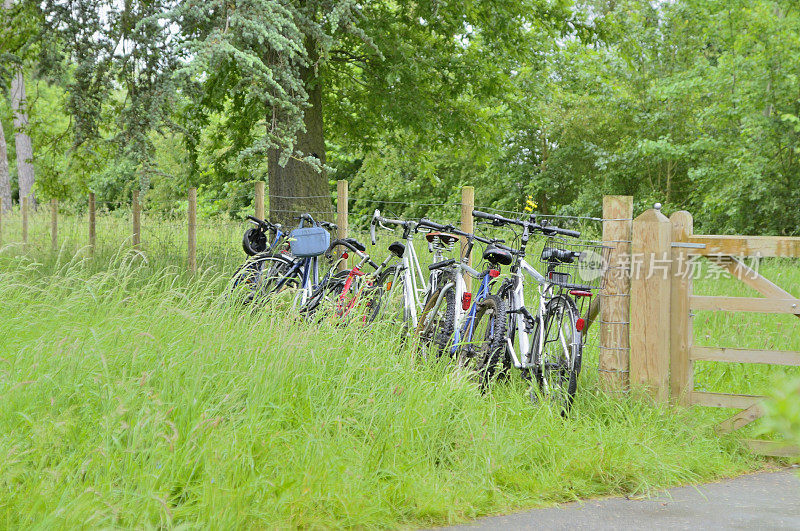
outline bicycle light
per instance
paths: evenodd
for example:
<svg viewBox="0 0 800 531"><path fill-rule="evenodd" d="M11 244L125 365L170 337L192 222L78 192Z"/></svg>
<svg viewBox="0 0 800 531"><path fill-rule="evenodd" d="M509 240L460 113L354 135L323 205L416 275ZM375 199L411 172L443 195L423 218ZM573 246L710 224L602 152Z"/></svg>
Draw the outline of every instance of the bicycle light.
<svg viewBox="0 0 800 531"><path fill-rule="evenodd" d="M492 278L497 278L500 274L500 270L496 269L490 269L489 272L489 276Z"/></svg>
<svg viewBox="0 0 800 531"><path fill-rule="evenodd" d="M576 326L575 324L576 329L578 332L582 332L585 327L585 320L582 318L580 318L576 320Z"/></svg>
<svg viewBox="0 0 800 531"><path fill-rule="evenodd" d="M471 304L472 296L473 295L469 292L465 292L463 295L462 300L462 308L464 311L468 310Z"/></svg>

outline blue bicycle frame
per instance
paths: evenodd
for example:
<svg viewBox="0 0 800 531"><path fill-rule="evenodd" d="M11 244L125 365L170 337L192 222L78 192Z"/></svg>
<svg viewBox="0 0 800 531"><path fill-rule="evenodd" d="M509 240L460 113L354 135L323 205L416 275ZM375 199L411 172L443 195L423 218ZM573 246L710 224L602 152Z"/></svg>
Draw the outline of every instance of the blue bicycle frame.
<svg viewBox="0 0 800 531"><path fill-rule="evenodd" d="M463 343L471 343L474 332L474 325L477 312L478 304L489 295L489 288L492 278L488 270L484 275L477 295L472 304L463 326L462 329L455 329L453 344L450 351L455 354L462 343L462 336L464 339Z"/></svg>

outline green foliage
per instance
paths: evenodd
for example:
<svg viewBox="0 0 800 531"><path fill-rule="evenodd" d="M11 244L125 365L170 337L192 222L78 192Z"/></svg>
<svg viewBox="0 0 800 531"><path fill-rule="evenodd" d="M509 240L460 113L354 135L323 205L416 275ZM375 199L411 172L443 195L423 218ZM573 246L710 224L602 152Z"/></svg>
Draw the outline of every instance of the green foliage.
<svg viewBox="0 0 800 531"><path fill-rule="evenodd" d="M160 201L175 201L191 186L203 187L218 200L242 183L268 179L265 153L274 147L286 157L307 158L296 146L310 87L322 87L328 168L350 181L356 211L365 215L382 200L399 215L451 215L449 208L464 183L475 186L479 205L518 211L530 194L544 213L598 215L603 193L634 194L638 210L659 200L669 210L684 208L694 212L698 231L796 234L800 229L800 138L798 89L800 13L789 0L642 2L638 0L526 0L522 2L282 2L267 0L241 2L144 0L120 4L104 0L21 2L10 14L17 35L4 29L3 52L32 66L31 84L44 86L30 105L38 175L40 193L67 199L93 188L121 201L134 185L147 189Z"/></svg>

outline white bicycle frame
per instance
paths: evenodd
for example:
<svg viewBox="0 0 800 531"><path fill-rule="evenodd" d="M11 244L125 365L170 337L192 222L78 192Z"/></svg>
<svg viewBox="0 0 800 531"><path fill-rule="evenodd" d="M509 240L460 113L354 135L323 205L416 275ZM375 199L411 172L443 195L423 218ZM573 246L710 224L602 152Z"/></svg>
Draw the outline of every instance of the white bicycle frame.
<svg viewBox="0 0 800 531"><path fill-rule="evenodd" d="M534 355L539 353L543 347L545 330L543 324L547 303L553 298L552 294L553 286L546 278L521 258L519 263L519 267L513 274L513 289L511 293L511 306L506 310L513 313L513 324L519 343L519 355L515 350L510 335L506 337L507 348L515 368L526 369L533 367L537 361ZM524 293L524 273L537 282L538 299L538 311L531 317L539 323L535 330L537 334L536 342L537 352L533 352L533 345L526 330L526 316L519 310L525 308ZM566 341L561 332L559 332L560 339L566 351ZM581 341L580 332L576 331L577 342Z"/></svg>
<svg viewBox="0 0 800 531"><path fill-rule="evenodd" d="M409 230L408 237L404 240L405 250L401 259L401 265L396 271L392 281L392 287L396 286L398 277L402 274L403 292L404 319L411 323L411 330L416 329L418 325L419 311L426 300L431 286L423 273L413 241L414 230ZM383 228L393 232L393 228L388 227L383 223L397 224L401 220L389 220L380 216L380 211L376 209L374 217L383 220L377 223ZM434 262L443 259L441 252L437 249L434 253Z"/></svg>

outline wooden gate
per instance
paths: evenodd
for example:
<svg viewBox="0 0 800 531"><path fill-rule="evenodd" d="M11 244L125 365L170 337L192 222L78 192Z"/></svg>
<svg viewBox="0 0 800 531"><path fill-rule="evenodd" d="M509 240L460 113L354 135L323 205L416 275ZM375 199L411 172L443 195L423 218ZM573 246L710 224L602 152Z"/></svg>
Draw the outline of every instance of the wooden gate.
<svg viewBox="0 0 800 531"><path fill-rule="evenodd" d="M793 257L800 258L800 238L757 236L722 236L693 234L693 220L690 213L681 210L670 217L672 236L671 248L672 264L670 307L670 393L675 401L682 404L737 409L741 411L714 427L718 433L730 433L763 416L762 396L695 391L693 379L695 361L707 361L800 366L800 352L781 350L763 350L695 345L692 319L694 311L745 312L800 315L800 301L744 263L747 258ZM764 298L758 297L702 296L693 294L691 276L679 270L681 265L698 256L706 258L761 294ZM745 443L756 453L777 456L788 456L800 453L800 448L789 447L777 441L746 439Z"/></svg>

